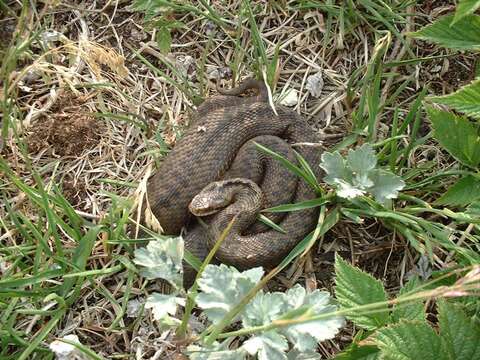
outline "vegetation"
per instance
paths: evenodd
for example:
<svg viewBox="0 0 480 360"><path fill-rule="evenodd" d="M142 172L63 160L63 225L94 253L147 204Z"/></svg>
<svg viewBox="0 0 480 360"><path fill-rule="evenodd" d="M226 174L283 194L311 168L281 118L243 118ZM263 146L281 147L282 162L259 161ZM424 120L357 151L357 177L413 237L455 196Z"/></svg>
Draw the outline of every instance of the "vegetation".
<svg viewBox="0 0 480 360"><path fill-rule="evenodd" d="M480 87L478 57L480 46L480 0L460 0L455 3L408 0L324 0L198 2L188 1L137 0L129 7L115 2L83 8L67 3L0 3L1 108L0 167L0 359L105 358L164 358L182 353L193 359L311 359L323 357L343 359L480 359L480 244ZM206 97L213 95L213 81L219 77L237 81L250 72L266 81L276 102L290 106L304 115L323 137L322 163L294 165L262 147L317 190L319 199L299 204L289 204L266 211L292 211L317 205L320 214L317 227L273 270L256 268L243 272L227 266L209 264L214 252L202 263L184 251L182 238L167 238L148 230L149 239L128 235L126 226L137 221L131 214L145 193L146 178L183 132L189 112ZM183 258L200 270L193 288L184 289L181 282ZM156 278L168 281L174 290L168 295L160 292ZM327 174L323 179L313 177L310 166L321 166Z"/></svg>

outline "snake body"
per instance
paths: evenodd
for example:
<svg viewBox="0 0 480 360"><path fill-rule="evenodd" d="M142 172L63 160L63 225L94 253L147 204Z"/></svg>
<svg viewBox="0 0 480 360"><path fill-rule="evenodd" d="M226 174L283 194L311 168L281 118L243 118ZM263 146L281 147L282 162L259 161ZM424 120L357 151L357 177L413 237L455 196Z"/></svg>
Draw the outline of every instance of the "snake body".
<svg viewBox="0 0 480 360"><path fill-rule="evenodd" d="M260 209L286 203L294 203L315 198L315 193L303 180L295 176L277 162L256 149L254 142L262 144L292 161L297 162L291 144L296 143L318 143L318 137L301 116L284 106L276 106L277 115L269 104L265 84L255 80L248 80L239 87L207 100L198 109L189 128L173 149L165 158L156 174L149 179L147 193L150 208L161 224L166 234L179 234L183 226L187 228L185 243L186 248L201 258L205 257L210 248L231 219L236 216L235 224L215 255L218 260L242 268L276 265L304 237L314 228L317 220L317 209L307 209L286 213L272 218L286 233L282 233L251 220L252 214L244 218L242 211L251 198L258 202L249 213L257 214ZM212 196L206 189L209 185L225 195L228 191L229 204L223 209L216 209L214 215L207 216L208 230L196 225L189 210L189 205L196 196ZM310 165L316 176L320 176L320 151L313 146L301 145L294 148ZM256 89L259 95L247 97L237 96L250 88ZM258 189L253 189L252 182L258 184ZM259 188L263 194L257 197Z"/></svg>

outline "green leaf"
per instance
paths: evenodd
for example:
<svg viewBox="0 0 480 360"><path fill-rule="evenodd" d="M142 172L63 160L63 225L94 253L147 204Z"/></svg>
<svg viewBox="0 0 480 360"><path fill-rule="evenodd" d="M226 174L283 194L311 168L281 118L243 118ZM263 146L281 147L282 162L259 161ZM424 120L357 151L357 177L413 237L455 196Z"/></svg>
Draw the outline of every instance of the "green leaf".
<svg viewBox="0 0 480 360"><path fill-rule="evenodd" d="M143 267L141 270L141 274L148 279L156 279L160 278L166 280L177 288L181 288L183 281L183 269L182 265L184 244L182 237L172 237L170 238L154 240L149 242L146 248L140 248L135 250L135 258L133 259L134 263Z"/></svg>
<svg viewBox="0 0 480 360"><path fill-rule="evenodd" d="M436 334L434 330L424 322L414 321L416 322L404 322L391 326L380 329L376 332L375 340L382 353L382 359L389 360L447 360L446 354L442 350L440 337Z"/></svg>
<svg viewBox="0 0 480 360"><path fill-rule="evenodd" d="M180 321L168 315L175 315L177 309L177 305L185 306L185 299L177 297L173 294L166 294L154 293L148 297L145 304L145 308L151 308L155 319L162 322L176 323L175 322L179 323Z"/></svg>
<svg viewBox="0 0 480 360"><path fill-rule="evenodd" d="M461 88L457 91L448 95L442 96L429 97L429 100L433 101L433 102L446 105L460 112L462 112L469 116L480 119L480 81L477 80L470 84Z"/></svg>
<svg viewBox="0 0 480 360"><path fill-rule="evenodd" d="M333 338L345 324L344 317L335 316L327 319L306 322L286 327L280 330L294 346L297 349L302 352L316 349L318 343L325 340ZM330 295L328 292L316 290L312 292L307 292L301 285L297 285L287 291L284 296L287 304L287 311L291 312L304 307L313 316L319 315L323 313L332 313L336 311L338 307L331 303Z"/></svg>
<svg viewBox="0 0 480 360"><path fill-rule="evenodd" d="M324 198L315 198L317 199L307 200L302 202L291 204L284 204L262 210L262 212L272 212L270 213L288 212L302 210L311 208L315 208L325 204L329 201Z"/></svg>
<svg viewBox="0 0 480 360"><path fill-rule="evenodd" d="M167 54L169 53L171 48L172 39L169 28L165 27L160 27L157 33L156 39L160 50L163 54Z"/></svg>
<svg viewBox="0 0 480 360"><path fill-rule="evenodd" d="M480 218L480 201L474 201L466 210L466 214L473 217L478 218L476 219Z"/></svg>
<svg viewBox="0 0 480 360"><path fill-rule="evenodd" d="M450 303L445 301L440 301L438 304L439 320L440 332L447 354L450 359L461 360L480 359L480 326L472 319L468 317L459 305Z"/></svg>
<svg viewBox="0 0 480 360"><path fill-rule="evenodd" d="M345 161L338 151L332 152L324 152L321 157L321 162L320 167L328 174L324 177L324 181L330 184L334 184L337 179L341 179L348 180L351 176L351 172L347 168Z"/></svg>
<svg viewBox="0 0 480 360"><path fill-rule="evenodd" d="M335 259L335 269L336 297L342 307L346 309L368 304L387 301L387 297L382 283L374 278L370 275L351 265L336 254ZM347 316L350 319L357 325L369 330L373 330L387 324L389 315L388 307L386 304L383 306L379 306L380 311L373 313L358 314Z"/></svg>
<svg viewBox="0 0 480 360"><path fill-rule="evenodd" d="M367 188L373 185L373 183L368 176L370 171L374 169L377 163L377 159L374 150L370 144L364 144L355 150L349 149L346 162L348 167L350 168L355 178L356 183L361 184L362 188Z"/></svg>
<svg viewBox="0 0 480 360"><path fill-rule="evenodd" d="M202 308L211 322L218 322L259 282L264 272L261 267L253 268L243 272L240 272L233 267L222 264L218 266L209 264L207 265L198 282L200 292L196 299L197 305Z"/></svg>
<svg viewBox="0 0 480 360"><path fill-rule="evenodd" d="M317 190L319 186L316 180L311 178L310 173L299 167L281 155L275 152L260 144L255 143L256 147L261 151L271 156L278 161L285 167L290 171L296 175L304 179L313 189Z"/></svg>
<svg viewBox="0 0 480 360"><path fill-rule="evenodd" d="M375 169L375 170L371 172L370 178L372 179L373 186L369 188L369 192L373 195L376 201L383 204L389 199L397 198L399 191L404 188L405 182L398 176L388 171Z"/></svg>
<svg viewBox="0 0 480 360"><path fill-rule="evenodd" d="M276 332L272 331L267 331L269 332L264 332L245 341L242 347L244 349L251 355L257 354L259 360L287 360L287 357L284 351L288 350L288 343L286 339L281 335Z"/></svg>
<svg viewBox="0 0 480 360"><path fill-rule="evenodd" d="M456 22L454 26L450 26L454 18L454 15L448 15L440 18L433 23L424 27L418 31L410 34L412 36L424 40L435 43L447 48L462 50L476 50L480 49L480 16L474 15L465 16Z"/></svg>
<svg viewBox="0 0 480 360"><path fill-rule="evenodd" d="M364 195L367 192L361 188L364 187L360 184L353 184L350 182L345 181L342 179L336 179L335 184L337 187L337 195L342 198L351 199Z"/></svg>
<svg viewBox="0 0 480 360"><path fill-rule="evenodd" d="M405 185L402 179L393 173L375 168L377 164L377 158L371 144L365 144L354 150L350 149L346 160L337 152L330 153L326 152L322 154L320 167L328 174L324 178L325 182L337 188L337 195L342 198L353 199L368 192L372 194L379 203L385 203L388 199L392 199L398 197L398 191L402 189Z"/></svg>
<svg viewBox="0 0 480 360"><path fill-rule="evenodd" d="M454 157L463 164L473 167L477 167L480 162L480 139L478 126L471 123L467 118L458 116L451 113L435 109L431 106L427 106L427 111L434 130L434 138Z"/></svg>
<svg viewBox="0 0 480 360"><path fill-rule="evenodd" d="M268 325L276 320L291 320L300 317L305 319L325 313L334 313L338 308L331 303L331 298L328 292L316 290L312 292L308 292L298 284L284 293L279 292L269 293L259 292L247 306L242 317L244 328ZM254 347L259 354L265 345L264 353L271 351L273 340L287 339L293 344L295 349L301 352L314 351L317 347L317 343L334 337L345 324L344 318L337 316L318 320L305 322L284 327L269 331L269 334L277 333L282 336L270 336L268 344L264 343L262 336L250 338L250 346L255 343ZM275 348L282 348L283 341ZM253 355L252 349L247 349L249 353Z"/></svg>
<svg viewBox="0 0 480 360"><path fill-rule="evenodd" d="M436 205L444 205L463 206L468 205L480 199L480 179L472 176L467 176L462 178L447 190L448 191L444 194L437 200L435 202Z"/></svg>
<svg viewBox="0 0 480 360"><path fill-rule="evenodd" d="M454 19L452 23L452 26L457 22L465 17L474 13L480 6L480 0L459 0L456 11Z"/></svg>
<svg viewBox="0 0 480 360"><path fill-rule="evenodd" d="M286 232L285 230L270 219L267 217L261 214L258 216L258 220L263 223L275 230L281 233L286 234Z"/></svg>
<svg viewBox="0 0 480 360"><path fill-rule="evenodd" d="M424 321L426 314L425 314L423 301L420 300L414 303L405 305L401 304L395 306L392 312L392 318L394 322L398 322L401 320L412 320ZM411 295L414 293L414 289L419 286L420 281L419 281L418 277L413 277L399 292L399 298L407 294Z"/></svg>

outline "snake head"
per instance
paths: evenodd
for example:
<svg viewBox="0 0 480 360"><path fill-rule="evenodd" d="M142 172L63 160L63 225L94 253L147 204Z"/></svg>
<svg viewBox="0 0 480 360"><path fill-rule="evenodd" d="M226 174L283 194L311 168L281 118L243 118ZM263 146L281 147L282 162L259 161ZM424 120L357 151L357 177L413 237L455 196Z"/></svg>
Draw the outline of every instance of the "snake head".
<svg viewBox="0 0 480 360"><path fill-rule="evenodd" d="M225 191L225 186L224 181L218 181L209 184L196 195L192 200L189 205L189 210L193 215L198 216L206 216L214 214L221 210L227 206L232 202L232 193L229 191Z"/></svg>

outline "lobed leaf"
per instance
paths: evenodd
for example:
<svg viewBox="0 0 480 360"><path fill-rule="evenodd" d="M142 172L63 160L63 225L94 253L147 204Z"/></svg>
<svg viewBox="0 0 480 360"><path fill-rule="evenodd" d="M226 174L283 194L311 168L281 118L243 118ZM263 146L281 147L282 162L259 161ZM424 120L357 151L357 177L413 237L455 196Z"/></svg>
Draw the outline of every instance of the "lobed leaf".
<svg viewBox="0 0 480 360"><path fill-rule="evenodd" d="M261 267L254 268L240 273L236 268L222 264L218 266L209 264L207 265L198 282L200 293L197 295L196 302L199 307L203 309L208 318L212 322L218 322L259 282L264 272Z"/></svg>
<svg viewBox="0 0 480 360"><path fill-rule="evenodd" d="M330 184L335 183L336 179L344 179L346 180L351 178L351 174L346 165L345 161L338 151L332 153L328 152L324 152L321 157L321 162L320 167L328 174L324 177L324 181Z"/></svg>
<svg viewBox="0 0 480 360"><path fill-rule="evenodd" d="M274 331L268 331L255 336L249 339L244 343L242 347L251 355L257 355L258 360L287 360L287 357L284 351L288 350L288 343L284 336Z"/></svg>
<svg viewBox="0 0 480 360"><path fill-rule="evenodd" d="M328 339L332 339L345 324L344 317L334 316L327 319L306 322L286 327L280 331L286 336L296 349L303 352L316 349L317 343ZM297 285L290 289L284 294L288 305L289 311L293 311L303 308L307 308L312 315L319 315L323 313L331 313L336 311L337 307L331 303L330 295L328 292L316 290L308 294L303 286Z"/></svg>
<svg viewBox="0 0 480 360"><path fill-rule="evenodd" d="M326 152L322 154L322 161L320 166L327 174L324 179L325 182L336 187L338 196L343 198L352 199L364 195L368 192L372 194L377 202L384 204L390 199L397 198L399 189L400 191L405 185L404 181L399 177L392 173L384 170L376 169L377 159L374 150L370 144L365 144L354 150L350 149L346 160L337 152L330 153Z"/></svg>
<svg viewBox="0 0 480 360"><path fill-rule="evenodd" d="M359 184L363 188L367 188L373 186L373 181L369 179L369 175L370 171L374 169L377 163L377 159L374 151L370 144L363 144L362 146L354 150L350 149L347 156L346 163L349 168L354 176L354 183Z"/></svg>
<svg viewBox="0 0 480 360"><path fill-rule="evenodd" d="M278 292L270 293L259 292L249 305L245 308L245 312L242 316L242 322L245 327L253 327L272 324L277 320L286 321L292 319L296 319L301 316L307 320L310 316L317 316L323 313L332 313L336 311L337 307L331 303L330 293L317 290L308 293L303 287L297 284L285 293ZM287 338L299 352L310 352L315 350L318 342L334 337L345 323L343 317L332 316L325 319L305 322L279 328L268 332L269 336L264 338L265 333L248 340L245 346L248 352L254 356L256 350L260 358L266 354L284 359L287 355L274 352L284 349L283 345Z"/></svg>
<svg viewBox="0 0 480 360"><path fill-rule="evenodd" d="M374 196L375 200L382 204L386 202L387 200L397 198L398 196L398 192L405 187L405 182L398 176L390 172L383 170L376 169L371 172L371 177L373 185L368 191Z"/></svg>
<svg viewBox="0 0 480 360"><path fill-rule="evenodd" d="M183 298L176 297L175 294L166 294L154 293L148 297L145 304L145 308L151 308L155 319L162 322L166 324L179 323L180 321L176 319L169 316L170 315L175 315L178 305L185 306L185 299Z"/></svg>
<svg viewBox="0 0 480 360"><path fill-rule="evenodd" d="M182 265L184 245L183 237L173 237L169 238L150 241L145 248L136 249L134 254L135 258L133 259L134 263L143 267L140 271L142 275L148 279L163 279L169 281L175 288L181 288L183 283L183 269Z"/></svg>

